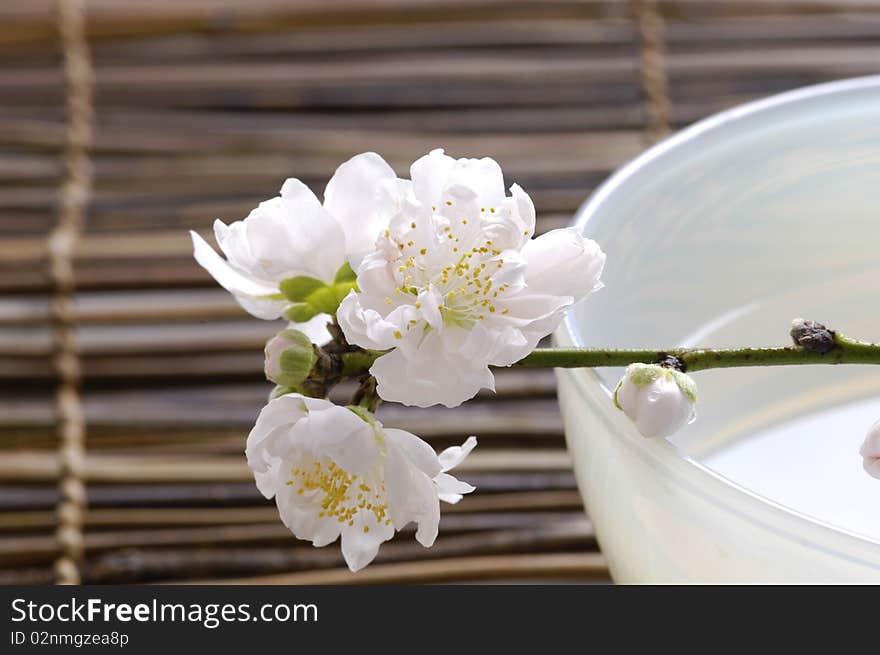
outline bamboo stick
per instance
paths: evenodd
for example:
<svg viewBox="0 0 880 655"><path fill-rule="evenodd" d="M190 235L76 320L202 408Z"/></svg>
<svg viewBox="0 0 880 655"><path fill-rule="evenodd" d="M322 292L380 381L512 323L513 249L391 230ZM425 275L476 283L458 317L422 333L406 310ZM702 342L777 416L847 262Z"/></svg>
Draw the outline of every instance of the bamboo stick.
<svg viewBox="0 0 880 655"><path fill-rule="evenodd" d="M316 549L301 545L279 546L256 544L245 548L230 546L215 548L131 548L95 553L84 562L83 577L87 583L127 583L160 579L184 579L194 576L225 576L249 574L266 574L341 566L343 561L337 548ZM542 525L516 529L497 530L488 535L484 532L457 534L444 533L431 549L427 550L411 540L411 535L404 535L384 545L380 551L377 563L481 554L534 553L577 549L593 550L596 541L588 522L580 519L571 523ZM41 583L44 569L18 567L14 569L0 569L0 584L24 584Z"/></svg>
<svg viewBox="0 0 880 655"><path fill-rule="evenodd" d="M143 194L152 191L168 195L210 194L219 181L227 193L238 192L243 196L252 195L269 182L266 194L276 193L284 179L294 176L313 183L318 193L341 162L359 149L381 150L387 139L364 138L361 146L355 143L347 150L337 150L305 160L284 154L255 154L244 152L214 135L211 142L224 148L204 155L187 155L174 150L180 146L178 139L166 151L160 151L154 134L151 143L153 150L124 157L109 155L96 158L96 183L98 192ZM591 157L584 158L534 150L529 165L521 157L501 159L511 180L526 186L549 178L561 183L563 176L604 174L638 154L633 136L637 133L616 121L607 126L608 136L597 140L612 142L606 146L600 143ZM0 169L0 183L28 182L28 192L13 188L0 194L0 204L12 206L31 202L36 184L54 184L60 181L56 171L25 167L7 171ZM452 155L480 154L479 146L455 149L451 133L412 128L424 135L421 149L417 144L391 162L399 168L423 154L433 145L446 146ZM109 258L115 242L95 248L92 238L79 246L77 256ZM155 244L164 235L171 255L177 254L179 232L162 235L151 232L148 239ZM495 131L481 130L473 135L475 139L484 138L486 134L503 134L516 141L515 132L502 129L504 119L495 117ZM136 245L123 242L118 257L142 256ZM5 248L3 254L33 258L41 255L34 245L22 242L34 252L20 253ZM341 125L333 129L337 134L347 128ZM129 133L125 138L129 140L136 136ZM125 252L126 247L135 248L132 252ZM175 134L169 130L169 140ZM456 133L469 133L460 129ZM123 143L112 147L125 147Z"/></svg>
<svg viewBox="0 0 880 655"><path fill-rule="evenodd" d="M104 508L91 508L86 511L84 522L89 529L104 528L255 524L277 522L277 510L272 506L256 506L252 507L155 507L128 509ZM457 504L444 506L444 514L579 509L582 501L577 491L564 490L560 491L533 491L493 494L477 494L469 496ZM26 511L0 511L0 532L51 530L55 524L54 514L49 511L30 510Z"/></svg>
<svg viewBox="0 0 880 655"><path fill-rule="evenodd" d="M632 57L592 57L561 55L552 51L540 59L507 51L482 51L464 56L454 52L431 54L416 53L406 58L359 57L348 61L226 63L222 65L178 63L173 66L149 65L132 66L120 65L104 66L96 69L98 87L105 97L139 98L156 91L192 93L195 88L205 92L249 88L257 91L282 85L298 88L347 85L350 90L371 85L443 83L472 84L491 80L493 84L540 83L593 84L624 79L630 81L636 73ZM666 59L670 77L691 77L748 74L804 73L857 75L874 72L879 50L878 46L854 44L844 50L826 46L806 46L779 50L770 58L767 52L755 51L702 52L697 55L671 52ZM0 71L0 92L24 99L38 98L54 90L60 79L58 71L51 68ZM321 140L324 146L335 140L331 135L324 135Z"/></svg>
<svg viewBox="0 0 880 655"><path fill-rule="evenodd" d="M237 179L248 179L247 166L235 168L235 162L228 159L233 154L269 169L258 176L262 181L278 177L277 189L284 177L295 175L326 179L343 157L365 150L377 150L395 167L404 170L413 159L438 146L438 141L451 153L481 153L503 162L508 176L521 177L564 172L605 172L641 151L640 135L634 130L563 131L558 128L541 132L490 133L464 134L453 131L439 135L389 129L384 131L334 127L299 127L295 121L272 130L255 130L253 125L242 124L238 121L193 129L160 127L152 131L148 121L139 128L98 124L95 137L95 151L98 156L102 153L139 151L147 155L176 155L179 168L185 168L187 178L209 178L221 174ZM46 145L57 147L62 141L60 133L56 142L46 141L53 133L44 129L57 123L30 118L16 121L6 118L3 124L20 139L25 126L38 133ZM0 189L0 205L28 206L52 200L42 196L39 189ZM115 197L98 178L97 205ZM166 185L173 184L175 163L169 159L172 169L167 176L153 164L153 177L160 175ZM133 185L125 199L137 198L138 189ZM3 74L0 70L0 92L4 92ZM148 181L131 175L132 183ZM300 153L297 158L288 154L291 150Z"/></svg>
<svg viewBox="0 0 880 655"><path fill-rule="evenodd" d="M123 9L111 0L92 0L89 7L91 32L93 37L130 36L172 31L199 31L214 27L220 18L226 30L249 32L273 31L284 25L320 25L328 23L354 23L359 24L420 21L435 22L456 18L460 20L486 19L500 15L533 17L550 15L568 17L603 15L620 0L584 0L574 3L569 0L555 0L538 4L534 2L512 3L500 0L446 0L441 4L419 0L396 1L392 0L345 0L328 4L317 0L302 0L292 3L281 0L259 0L246 5L230 0L207 3L192 0L175 2L161 0L148 3L126 3ZM6 38L12 41L46 40L44 28L46 0L35 0L27 10L18 8L6 10L7 24L15 28Z"/></svg>
<svg viewBox="0 0 880 655"><path fill-rule="evenodd" d="M87 260L92 263L107 260L117 260L130 261L131 259L156 257L189 259L192 255L192 242L185 227L160 231L102 234L86 234L78 241L74 255L76 260ZM22 262L42 262L46 256L45 240L37 237L20 237L7 239L0 243L0 258L6 265ZM538 233L569 223L571 218L557 215L542 216L538 222ZM201 230L203 237L208 237L207 230Z"/></svg>
<svg viewBox="0 0 880 655"><path fill-rule="evenodd" d="M240 318L248 316L224 289L210 289L152 290L128 292L79 293L74 296L73 311L78 324L103 323L121 324L154 322L167 323L182 321ZM0 326L31 325L44 323L48 315L48 303L44 296L23 296L16 298L0 299Z"/></svg>
<svg viewBox="0 0 880 655"><path fill-rule="evenodd" d="M335 584L377 584L428 583L487 580L519 577L529 579L536 578L607 579L608 573L605 557L598 553L555 553L549 554L505 555L474 557L458 557L448 559L386 564L377 564L354 575L346 569L334 569L327 571L312 571L244 578L208 579L186 582L190 584L314 585Z"/></svg>
<svg viewBox="0 0 880 655"><path fill-rule="evenodd" d="M180 456L173 459L159 456L141 456L135 457L89 453L85 458L83 476L90 483L117 483L121 482L142 483L218 482L244 482L252 479L252 473L241 456L219 456L193 459ZM457 468L460 472L522 470L555 471L569 469L571 464L568 454L565 450L507 450L495 449L474 453ZM55 455L31 452L6 452L0 459L0 480L18 482L45 482L57 478L59 465Z"/></svg>
<svg viewBox="0 0 880 655"><path fill-rule="evenodd" d="M85 415L92 435L101 430L113 434L127 433L137 436L167 432L174 439L196 431L209 437L212 431L223 432L233 440L232 447L238 450L246 433L252 426L258 412L265 402L268 386L226 386L202 391L159 393L142 390L103 394L87 393L85 397ZM486 437L526 437L559 438L563 432L555 400L551 398L526 399L495 400L490 403L472 403L458 411L437 407L420 409L389 405L381 408L378 415L385 424L398 426L428 438L444 437L457 439L473 433ZM21 435L32 442L36 435L45 434L52 417L46 398L25 402L19 398L7 402L0 397L0 407L9 426L23 425ZM240 431L237 437L230 429L235 425ZM220 451L229 450L227 439ZM196 454L203 456L203 452L196 449Z"/></svg>
<svg viewBox="0 0 880 655"><path fill-rule="evenodd" d="M569 18L537 17L527 21L500 17L490 22L476 20L433 23L429 26L367 25L357 31L338 26L291 28L280 33L266 34L257 39L235 33L200 39L164 35L131 41L101 43L95 50L96 58L118 61L145 59L158 60L177 58L200 59L262 55L291 55L432 49L451 47L591 46L600 51L610 48L631 45L634 39L632 26L619 19L602 20ZM868 39L876 36L875 6L862 11L819 16L785 14L762 16L711 17L689 16L685 21L676 16L668 17L667 40L673 44L701 45L708 48L727 43L766 45L784 38L786 42L835 39Z"/></svg>
<svg viewBox="0 0 880 655"><path fill-rule="evenodd" d="M232 506L248 506L265 502L252 481L238 483L167 484L163 485L129 483L116 485L91 485L87 490L89 507L103 508L182 507L227 505ZM467 474L468 481L478 487L482 495L497 493L570 490L576 488L572 471L522 471L480 472L474 471ZM55 486L37 485L17 485L1 484L0 489L0 510L24 510L45 509L53 506L58 499Z"/></svg>
<svg viewBox="0 0 880 655"><path fill-rule="evenodd" d="M532 23L546 18L574 20L581 18L595 19L608 16L623 15L621 2L581 2L503 3L504 12L495 2L445 2L441 5L410 2L393 4L386 1L355 5L348 2L316 5L302 2L269 5L263 4L216 3L210 8L193 3L155 4L152 11L142 10L148 3L126 4L124 9L93 0L90 6L90 34L94 39L201 31L214 27L218 17L222 15L224 31L245 34L264 34L289 26L308 26L312 28L355 19L360 26L419 21L429 25L439 25L452 20L458 22L527 17ZM800 12L821 13L825 19L846 11L868 11L876 9L876 4L868 0L812 0L764 2L757 0L732 0L728 2L713 2L711 8L715 19L744 16L757 17L791 16ZM7 29L0 30L0 43L42 43L52 38L45 21L47 0L35 0L26 4L27 8L2 9L3 24ZM675 16L697 14L706 9L704 0L680 0L670 4Z"/></svg>
<svg viewBox="0 0 880 655"><path fill-rule="evenodd" d="M236 549L155 551L148 550L100 555L87 567L86 579L94 583L184 579L189 577L259 575L342 566L343 562L338 549L268 548L257 546L244 550ZM379 563L492 554L530 553L591 548L595 544L593 534L573 524L515 530L501 530L486 534L443 535L428 551L408 538L395 540L383 546L375 562Z"/></svg>
<svg viewBox="0 0 880 655"><path fill-rule="evenodd" d="M295 544L292 534L276 517L271 523L240 525L215 525L208 527L183 527L102 531L90 531L84 536L85 555L111 550L147 547L151 548L188 546L219 547L240 544L275 542ZM469 515L446 515L441 517L441 530L447 534L476 531L481 532L516 529L520 530L553 525L574 525L585 522L582 512L555 513L539 512ZM51 534L42 535L6 536L0 544L0 566L15 566L45 562L59 555L59 545ZM404 532L413 532L409 526Z"/></svg>
<svg viewBox="0 0 880 655"><path fill-rule="evenodd" d="M429 25L367 25L356 31L338 26L291 28L280 33L264 34L257 40L241 34L215 35L202 39L164 35L131 41L110 41L99 44L95 49L96 58L117 61L145 59L158 60L175 58L204 59L261 55L303 55L309 53L341 53L457 47L590 46L599 51L632 44L635 37L633 27L623 20L612 18L605 20L569 18L537 17L527 21L519 19L508 20L502 16L488 22L478 20L439 22ZM863 10L822 15L801 15L786 13L758 17L748 15L729 17L667 16L667 40L672 44L701 45L708 48L727 43L771 44L784 38L785 42L837 39L866 39L876 36L877 28L873 20L877 8L876 4Z"/></svg>

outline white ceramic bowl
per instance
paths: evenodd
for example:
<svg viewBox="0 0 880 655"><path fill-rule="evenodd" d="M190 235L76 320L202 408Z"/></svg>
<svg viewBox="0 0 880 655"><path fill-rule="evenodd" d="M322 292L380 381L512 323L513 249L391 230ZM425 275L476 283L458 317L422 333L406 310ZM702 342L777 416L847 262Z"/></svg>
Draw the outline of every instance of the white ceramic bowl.
<svg viewBox="0 0 880 655"><path fill-rule="evenodd" d="M580 210L576 222L608 252L604 289L576 308L555 336L558 344L611 347L786 345L789 322L799 316L824 322L854 337L880 341L880 76L815 86L735 108L705 120L655 146L614 175ZM614 577L618 582L880 582L880 482L864 474L857 451L868 425L880 415L880 367L793 367L708 371L694 374L700 389L697 421L670 440L644 440L609 398L621 369L559 371L561 404L578 483Z"/></svg>

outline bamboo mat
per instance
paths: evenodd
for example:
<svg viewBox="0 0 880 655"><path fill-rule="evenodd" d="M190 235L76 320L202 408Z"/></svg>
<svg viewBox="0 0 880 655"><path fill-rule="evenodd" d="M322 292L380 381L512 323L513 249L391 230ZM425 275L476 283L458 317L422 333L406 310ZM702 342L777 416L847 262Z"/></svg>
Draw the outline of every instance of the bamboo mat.
<svg viewBox="0 0 880 655"><path fill-rule="evenodd" d="M880 70L880 2L860 1L438 0L216 0L85 0L89 71L77 64L75 31L58 33L58 13L50 0L9 0L0 4L0 583L46 583L70 575L89 583L146 582L341 583L496 581L608 581L608 572L576 490L549 371L501 371L496 396L485 395L457 410L382 407L382 421L419 433L439 449L476 433L481 444L461 473L480 490L445 512L437 545L425 551L408 532L383 547L375 565L355 577L345 571L337 548L315 549L294 540L256 491L242 455L245 436L267 395L260 348L279 326L248 318L192 260L188 228L208 236L213 219L236 220L277 190L285 177L298 176L319 192L337 164L358 152L375 149L404 175L409 162L435 146L459 156L492 155L535 199L541 232L567 223L576 207L613 170L665 133L725 107L793 87ZM83 113L91 132L72 125L77 79L91 98L95 116ZM70 223L76 232L66 251L48 237ZM65 255L72 261L71 277L63 277Z"/></svg>

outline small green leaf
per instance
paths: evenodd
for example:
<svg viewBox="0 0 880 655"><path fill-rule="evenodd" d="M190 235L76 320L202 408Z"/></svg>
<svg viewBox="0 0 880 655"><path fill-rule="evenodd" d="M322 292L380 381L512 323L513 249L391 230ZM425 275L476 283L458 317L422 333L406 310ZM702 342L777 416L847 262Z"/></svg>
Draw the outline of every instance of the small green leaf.
<svg viewBox="0 0 880 655"><path fill-rule="evenodd" d="M695 381L689 376L673 369L672 374L674 379L682 393L683 393L688 397L691 402L696 403L697 399L697 387Z"/></svg>
<svg viewBox="0 0 880 655"><path fill-rule="evenodd" d="M326 286L323 281L307 276L295 276L297 277L287 278L280 283L279 288L286 298L295 302L301 302L306 301L309 296L317 290Z"/></svg>
<svg viewBox="0 0 880 655"><path fill-rule="evenodd" d="M288 307L284 312L284 316L290 320L297 323L303 323L308 321L321 312L308 303L295 303Z"/></svg>
<svg viewBox="0 0 880 655"><path fill-rule="evenodd" d="M652 383L668 370L656 364L633 363L627 368L626 375L633 384L637 387L642 387Z"/></svg>
<svg viewBox="0 0 880 655"><path fill-rule="evenodd" d="M343 282L353 282L357 276L355 272L351 267L349 263L346 262L335 274L334 282L338 283Z"/></svg>
<svg viewBox="0 0 880 655"><path fill-rule="evenodd" d="M341 303L344 298L348 295L351 290L358 290L357 284L353 280L348 282L338 282L333 285L333 289L338 303Z"/></svg>
<svg viewBox="0 0 880 655"><path fill-rule="evenodd" d="M634 363L628 366L625 375L633 385L640 388L649 385L662 376L674 380L679 388L692 402L696 402L697 394L696 384L691 377L677 370L655 364ZM615 391L615 404L617 404L617 391Z"/></svg>
<svg viewBox="0 0 880 655"><path fill-rule="evenodd" d="M315 290L307 296L306 302L314 309L316 313L321 313L334 314L339 304L335 291L330 287L322 285L322 287Z"/></svg>

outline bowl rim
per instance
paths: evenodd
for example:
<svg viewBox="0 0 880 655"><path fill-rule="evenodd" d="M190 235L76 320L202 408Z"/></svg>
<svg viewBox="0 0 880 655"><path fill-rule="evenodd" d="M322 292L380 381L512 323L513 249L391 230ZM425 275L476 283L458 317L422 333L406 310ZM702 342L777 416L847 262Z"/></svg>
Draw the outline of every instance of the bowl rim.
<svg viewBox="0 0 880 655"><path fill-rule="evenodd" d="M709 116L665 138L620 167L599 186L576 211L571 225L586 233L591 219L609 198L645 167L692 143L705 134L784 106L830 96L868 89L880 90L880 74L833 81L799 88L738 105ZM880 538L875 538L833 525L763 496L720 474L682 452L666 439L650 440L639 437L634 431L621 435L630 446L668 471L681 473L684 477L675 481L684 484L704 498L712 487L716 492L711 500L728 510L741 514L719 495L733 492L741 501L756 501L777 517L795 521L812 530L816 536L847 543L862 550L866 547L880 551ZM589 385L597 387L610 398L612 391L591 369L569 369L564 371L580 388L579 393L584 393ZM572 346L587 347L578 333L573 312L568 312L555 335ZM835 554L880 570L880 561L842 553L835 547ZM748 520L759 522L775 533L782 531L781 527L749 515ZM814 548L820 543L810 543ZM830 548L824 544L822 550Z"/></svg>

